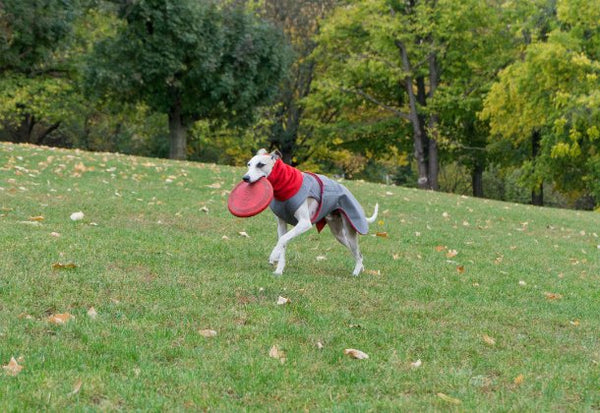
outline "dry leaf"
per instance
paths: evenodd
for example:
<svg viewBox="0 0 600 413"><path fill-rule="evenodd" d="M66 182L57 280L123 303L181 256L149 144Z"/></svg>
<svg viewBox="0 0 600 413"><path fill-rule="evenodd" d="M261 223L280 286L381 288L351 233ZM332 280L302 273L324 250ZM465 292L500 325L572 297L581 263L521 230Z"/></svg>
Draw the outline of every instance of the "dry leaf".
<svg viewBox="0 0 600 413"><path fill-rule="evenodd" d="M200 330L199 333L201 336L209 338L214 337L217 335L217 331L209 329L202 329L204 330Z"/></svg>
<svg viewBox="0 0 600 413"><path fill-rule="evenodd" d="M553 293L547 292L545 294L546 299L551 300L558 300L562 298L562 295L557 293Z"/></svg>
<svg viewBox="0 0 600 413"><path fill-rule="evenodd" d="M74 383L73 390L67 395L72 396L76 394L79 393L80 390L82 385L82 381L83 380L79 379Z"/></svg>
<svg viewBox="0 0 600 413"><path fill-rule="evenodd" d="M277 302L278 305L283 305L292 303L291 302L291 300L287 298L280 296L279 295Z"/></svg>
<svg viewBox="0 0 600 413"><path fill-rule="evenodd" d="M422 366L422 362L421 359L419 359L416 361L411 363L411 367L415 369L420 367Z"/></svg>
<svg viewBox="0 0 600 413"><path fill-rule="evenodd" d="M580 321L578 320L573 320L569 322L571 323L570 324L576 327L580 325Z"/></svg>
<svg viewBox="0 0 600 413"><path fill-rule="evenodd" d="M443 393L437 393L437 396L441 399L449 403L454 404L456 405L461 404L461 400L451 397Z"/></svg>
<svg viewBox="0 0 600 413"><path fill-rule="evenodd" d="M61 314L54 314L48 317L48 322L52 323L53 324L62 325L66 323L70 320L74 318L70 313L63 313Z"/></svg>
<svg viewBox="0 0 600 413"><path fill-rule="evenodd" d="M457 254L458 256L458 252L455 250L448 250L447 254L446 252L446 257L448 258L452 258L456 256Z"/></svg>
<svg viewBox="0 0 600 413"><path fill-rule="evenodd" d="M323 349L324 347L324 346L319 340L316 345L319 350Z"/></svg>
<svg viewBox="0 0 600 413"><path fill-rule="evenodd" d="M83 219L84 217L84 213L80 211L79 212L75 212L70 215L70 219L74 221L78 221Z"/></svg>
<svg viewBox="0 0 600 413"><path fill-rule="evenodd" d="M95 319L97 316L97 312L93 306L88 309L87 314L90 318Z"/></svg>
<svg viewBox="0 0 600 413"><path fill-rule="evenodd" d="M524 376L523 374L519 374L513 381L515 385L521 385L524 381Z"/></svg>
<svg viewBox="0 0 600 413"><path fill-rule="evenodd" d="M378 237L386 238L388 237L388 233L386 232L377 232L376 235Z"/></svg>
<svg viewBox="0 0 600 413"><path fill-rule="evenodd" d="M73 263L61 264L63 263L56 263L52 264L52 269L56 270L71 269L75 269L77 266Z"/></svg>
<svg viewBox="0 0 600 413"><path fill-rule="evenodd" d="M382 275L380 270L365 270L365 273L369 275L378 276Z"/></svg>
<svg viewBox="0 0 600 413"><path fill-rule="evenodd" d="M367 354L359 350L355 349L345 349L343 354L350 356L351 358L363 360L361 359L368 359L369 357Z"/></svg>
<svg viewBox="0 0 600 413"><path fill-rule="evenodd" d="M316 259L317 261L321 261L326 260L326 256L317 256Z"/></svg>
<svg viewBox="0 0 600 413"><path fill-rule="evenodd" d="M435 247L435 249L437 252L441 252L446 250L447 247L439 245Z"/></svg>
<svg viewBox="0 0 600 413"><path fill-rule="evenodd" d="M457 272L461 274L465 272L465 267L461 265L460 265L458 266L457 267Z"/></svg>
<svg viewBox="0 0 600 413"><path fill-rule="evenodd" d="M204 212L208 214L209 213L209 209L205 206L204 205L201 209L200 207L200 211Z"/></svg>
<svg viewBox="0 0 600 413"><path fill-rule="evenodd" d="M247 233L247 232L242 231L238 233L241 237L249 238L250 237Z"/></svg>
<svg viewBox="0 0 600 413"><path fill-rule="evenodd" d="M482 337L485 343L491 346L493 346L496 344L496 340L493 338L485 334L483 334Z"/></svg>
<svg viewBox="0 0 600 413"><path fill-rule="evenodd" d="M3 367L7 375L14 376L18 375L21 371L23 368L23 366L19 365L14 357L11 357L11 359L9 363Z"/></svg>
<svg viewBox="0 0 600 413"><path fill-rule="evenodd" d="M53 237L57 238L61 236L61 234L57 232L52 232L49 234Z"/></svg>
<svg viewBox="0 0 600 413"><path fill-rule="evenodd" d="M28 218L30 219L28 220L32 221L36 221L40 222L44 220L45 218L42 216L33 216Z"/></svg>
<svg viewBox="0 0 600 413"><path fill-rule="evenodd" d="M281 350L275 345L273 345L269 352L269 356L272 358L279 359L279 360L282 364L286 362L286 357L285 352Z"/></svg>

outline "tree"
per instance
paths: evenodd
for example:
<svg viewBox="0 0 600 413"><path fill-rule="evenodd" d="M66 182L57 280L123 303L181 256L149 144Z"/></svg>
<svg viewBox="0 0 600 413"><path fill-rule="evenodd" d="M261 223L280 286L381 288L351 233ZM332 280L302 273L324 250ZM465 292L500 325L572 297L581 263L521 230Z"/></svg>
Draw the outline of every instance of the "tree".
<svg viewBox="0 0 600 413"><path fill-rule="evenodd" d="M71 98L73 67L62 52L62 48L72 32L72 24L82 8L78 1L66 2L59 0L3 0L0 4L0 77L0 119L5 130L4 138L18 142L49 143L53 142L52 135L61 125L69 108L75 102Z"/></svg>
<svg viewBox="0 0 600 413"><path fill-rule="evenodd" d="M286 72L288 57L287 49L282 35L270 25L252 16L239 6L222 4L216 1L172 0L152 0L137 2L122 0L117 2L119 15L124 20L116 36L98 43L88 66L86 79L89 91L99 97L106 96L132 102L143 102L156 112L168 114L170 137L170 158L182 159L186 157L186 130L197 120L215 120L241 124L248 124L253 116L253 108L268 101Z"/></svg>
<svg viewBox="0 0 600 413"><path fill-rule="evenodd" d="M595 7L590 7L584 16L580 12L583 3L573 0L559 0L552 9L554 13L546 26L547 30L532 38L521 58L502 71L486 99L482 117L489 120L492 134L492 145L501 146L503 141L508 142L521 157L514 158L525 173L522 183L532 190L532 204L543 205L543 181L552 182L558 189L575 197L588 193L600 194L598 183L600 158L597 150L599 135L597 126L600 116L598 91L600 87L600 64L598 46L600 42L600 1L594 0Z"/></svg>
<svg viewBox="0 0 600 413"><path fill-rule="evenodd" d="M271 125L268 134L268 141L271 148L276 148L280 151L285 162L291 164L301 163L311 155L315 148L309 144L312 133L312 128L302 123L305 111L304 99L310 94L314 78L316 62L312 54L316 46L314 36L319 33L320 22L335 6L338 0L261 0L258 5L258 11L261 16L277 25L285 33L294 53L294 61L290 69L289 75L281 83L273 106L268 109L266 116L271 117Z"/></svg>
<svg viewBox="0 0 600 413"><path fill-rule="evenodd" d="M437 189L440 158L441 144L451 141L460 143L463 148L471 146L469 138L460 139L441 135L441 132L475 130L477 101L481 102L482 85L491 80L495 70L504 62L504 52L498 53L505 41L489 41L503 36L500 21L494 17L499 11L499 7L493 3L474 0L459 2L449 0L369 1L363 0L339 8L325 24L319 37L319 54L326 63L325 80L319 85L324 89L332 89L326 95L333 96L333 89L352 97L357 119L361 112L370 116L376 111L381 121L396 128L395 141L402 140L406 135L406 125L410 128L419 187L427 189ZM456 113L458 108L469 116L462 128L445 128L451 121L442 115L449 112L447 105ZM472 102L468 106L456 104L469 98ZM396 122L390 122L391 115Z"/></svg>

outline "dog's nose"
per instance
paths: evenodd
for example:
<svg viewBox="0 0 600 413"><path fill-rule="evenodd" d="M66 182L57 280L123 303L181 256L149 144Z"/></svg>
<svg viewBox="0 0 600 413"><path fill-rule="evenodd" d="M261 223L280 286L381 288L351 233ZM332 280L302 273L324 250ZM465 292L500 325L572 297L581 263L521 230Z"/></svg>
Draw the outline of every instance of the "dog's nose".
<svg viewBox="0 0 600 413"><path fill-rule="evenodd" d="M250 176L248 175L244 175L242 178L242 180L248 183L250 182Z"/></svg>

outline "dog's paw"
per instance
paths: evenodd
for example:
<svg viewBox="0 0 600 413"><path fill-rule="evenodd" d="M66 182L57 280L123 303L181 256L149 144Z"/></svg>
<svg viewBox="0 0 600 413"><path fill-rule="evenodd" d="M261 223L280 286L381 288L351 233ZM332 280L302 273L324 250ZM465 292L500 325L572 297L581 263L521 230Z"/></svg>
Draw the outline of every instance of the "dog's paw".
<svg viewBox="0 0 600 413"><path fill-rule="evenodd" d="M275 247L271 253L269 258L269 262L270 264L274 264L280 261L281 259L281 249L280 249L277 247Z"/></svg>

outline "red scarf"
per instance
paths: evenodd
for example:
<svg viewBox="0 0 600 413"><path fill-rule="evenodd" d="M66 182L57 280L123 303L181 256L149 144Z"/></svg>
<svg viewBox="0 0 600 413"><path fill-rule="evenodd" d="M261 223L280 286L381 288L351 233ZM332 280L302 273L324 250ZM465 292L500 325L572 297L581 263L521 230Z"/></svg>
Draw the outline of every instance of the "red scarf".
<svg viewBox="0 0 600 413"><path fill-rule="evenodd" d="M303 174L297 169L284 163L281 159L277 159L270 174L267 178L273 186L274 194L274 198L279 201L286 201L295 195L299 190L303 182Z"/></svg>

